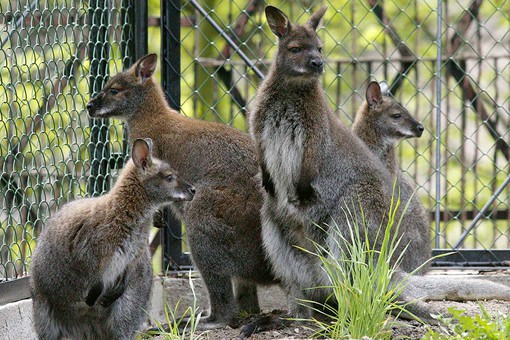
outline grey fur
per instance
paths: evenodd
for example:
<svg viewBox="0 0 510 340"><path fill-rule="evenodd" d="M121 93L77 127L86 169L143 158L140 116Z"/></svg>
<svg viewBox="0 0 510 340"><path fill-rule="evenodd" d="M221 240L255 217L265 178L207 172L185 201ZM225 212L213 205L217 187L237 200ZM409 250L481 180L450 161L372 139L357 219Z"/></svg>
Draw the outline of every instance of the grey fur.
<svg viewBox="0 0 510 340"><path fill-rule="evenodd" d="M300 250L296 246L314 251L312 241L325 246L333 243L317 224L326 229L335 221L347 236L347 221L343 211L346 207L361 221L360 204L364 209L364 218L368 226L368 237L372 244L378 245L381 240L376 237L378 226L384 225L392 194L393 180L386 166L372 154L365 144L340 122L329 107L319 81L321 70L316 67L322 59L322 44L313 27L309 25L285 24L289 20L275 19L275 15L286 18L285 14L273 7L265 11L273 31L278 37L278 51L267 77L259 88L250 113L250 130L256 144L265 190L262 217L263 244L271 263L273 271L289 295L292 313L299 317L308 317L310 311L297 303L296 299L309 299L322 302L330 292L325 289L309 289L323 285L328 280L319 259ZM411 279L408 288L401 294L401 299L408 302L417 298L430 287L426 283L433 282L449 297L453 293L464 297L475 296L453 281L440 278L415 276ZM479 281L475 284L481 297L486 290L497 290L500 298L510 299L510 288L489 282ZM431 308L423 302L417 301L407 308L422 319L430 321ZM398 270L394 284L407 275L405 271ZM429 299L435 294L425 294ZM279 28L278 23L286 25ZM404 226L408 221L404 218Z"/></svg>
<svg viewBox="0 0 510 340"><path fill-rule="evenodd" d="M148 246L148 240L152 214L159 205L172 201L192 200L195 189L189 184L176 178L174 173L167 163L151 157L149 144L143 140L136 140L133 146L132 161L128 162L111 191L101 197L80 199L68 203L49 219L39 239L32 258L31 275L31 290L33 301L33 314L36 331L40 339L58 339L62 338L85 339L132 339L143 322L148 307L152 283L152 266Z"/></svg>
<svg viewBox="0 0 510 340"><path fill-rule="evenodd" d="M386 95L388 85L379 86L382 83L372 82L368 86L366 92L366 100L359 109L356 115L352 130L386 166L396 184L401 199L404 204L410 200L406 213L406 222L401 226L402 239L399 246L398 253L402 252L404 246L408 247L400 265L403 270L410 272L421 266L420 272L426 272L429 267L427 262L431 256L431 247L430 222L427 213L418 198L414 194L415 190L400 168L397 159L395 148L395 144L403 139L421 137L424 127L410 115L409 111L394 99Z"/></svg>
<svg viewBox="0 0 510 340"><path fill-rule="evenodd" d="M213 328L226 325L237 326L239 309L249 312L259 312L256 285L273 283L274 279L262 249L260 218L260 210L262 203L261 187L254 145L248 134L224 125L189 118L170 108L167 103L161 87L153 76L157 61L157 56L152 54L142 58L129 69L113 76L99 94L91 100L87 106L91 117L118 117L126 123L130 138L150 137L154 143L155 155L169 162L184 178L195 186L197 191L194 200L188 203L171 204L173 210L185 223L193 262L203 278L208 290L211 308L210 315L200 323L202 328Z"/></svg>

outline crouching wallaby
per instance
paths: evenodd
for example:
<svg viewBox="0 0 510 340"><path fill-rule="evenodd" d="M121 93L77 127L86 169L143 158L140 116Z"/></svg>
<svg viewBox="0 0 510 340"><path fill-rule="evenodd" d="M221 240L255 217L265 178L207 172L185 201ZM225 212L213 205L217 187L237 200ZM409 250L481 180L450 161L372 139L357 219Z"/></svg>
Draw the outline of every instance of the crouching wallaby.
<svg viewBox="0 0 510 340"><path fill-rule="evenodd" d="M420 267L420 272L425 272L428 268L428 261L431 256L431 246L430 223L427 213L414 193L415 189L406 178L399 166L395 150L395 144L404 139L416 137L421 137L424 127L410 115L409 111L394 99L389 96L387 82L378 83L374 81L369 84L366 91L366 101L362 104L357 113L351 130L365 143L374 155L380 159L389 171L392 178L396 183L396 188L401 200L405 204L410 201L405 213L407 217L407 223L401 226L402 238L396 251L400 252L407 246L406 255L402 259L400 266L403 270L410 272Z"/></svg>
<svg viewBox="0 0 510 340"><path fill-rule="evenodd" d="M99 94L86 105L91 117L100 118L114 117L122 119L126 124L131 140L145 136L154 140L154 151L156 156L169 162L186 180L194 185L197 191L193 202L171 204L173 211L185 222L191 255L195 266L200 272L208 290L211 309L210 315L200 323L203 328L212 328L226 325L236 326L239 309L251 312L259 312L259 306L257 298L256 283L266 284L275 282L264 254L261 241L260 210L262 203L261 187L254 146L248 134L224 125L192 119L182 115L168 106L161 87L153 75L157 65L157 56L153 54L140 58L130 69L113 76Z"/></svg>
<svg viewBox="0 0 510 340"><path fill-rule="evenodd" d="M167 163L151 156L150 141L139 139L133 142L132 157L109 193L97 198L85 198L68 203L49 219L39 239L32 258L31 275L31 290L33 301L33 314L36 332L41 339L71 338L76 339L131 339L142 324L148 308L152 282L152 267L148 246L148 239L152 215L157 207L166 202L192 201L195 190L191 185L179 179Z"/></svg>
<svg viewBox="0 0 510 340"><path fill-rule="evenodd" d="M331 285L319 258L304 251L316 252L315 243L336 254L339 250L328 248L334 246L333 233L328 233L333 223L337 224L341 232L348 237L349 229L345 208L358 220L366 223L369 242L376 247L380 246L379 226L385 225L393 189L393 181L387 168L367 147L364 143L342 124L329 107L319 80L324 68L322 53L322 43L315 31L326 9L322 8L313 14L305 25L292 24L284 13L269 5L265 11L270 28L278 38L278 50L268 75L257 92L250 114L250 130L255 141L265 190L263 207L261 211L263 244L275 275L289 295L292 313L298 317L310 317L310 310L298 303L307 300L325 302L332 292L328 289L312 289ZM455 279L446 280L438 277L413 276L399 299L409 302L422 297L433 298L441 291L441 297L472 298L495 297L510 300L510 287L480 280L469 283ZM424 301L415 301L405 307L411 312L429 322L432 309ZM408 274L399 269L394 277L395 283ZM402 222L406 230L413 228L409 219L404 216ZM417 256L411 253L404 256Z"/></svg>

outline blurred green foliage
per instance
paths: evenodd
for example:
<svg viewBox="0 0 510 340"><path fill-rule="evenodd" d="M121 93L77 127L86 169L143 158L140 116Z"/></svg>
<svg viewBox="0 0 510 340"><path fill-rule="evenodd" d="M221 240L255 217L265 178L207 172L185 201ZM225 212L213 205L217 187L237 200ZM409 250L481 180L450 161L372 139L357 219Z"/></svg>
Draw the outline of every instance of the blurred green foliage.
<svg viewBox="0 0 510 340"><path fill-rule="evenodd" d="M440 173L439 207L446 212L479 208L508 176L508 161L495 147L486 121L465 99L459 82L447 72L448 60L465 66L465 81L471 83L478 99L495 125L502 139L508 141L510 130L508 99L510 95L510 60L507 40L510 24L510 2L502 0L484 1L468 30L458 31L465 17L466 2L446 2L443 8L442 31L439 35L443 50L441 69L437 65L437 0L389 0L376 2L381 7L371 8L370 1L298 1L290 0L269 3L282 9L293 22L305 22L313 11L324 5L328 7L323 24L318 31L325 45L326 70L322 81L330 104L343 122L349 125L364 97L366 82L373 79L394 82L405 62L416 62L411 70L404 74L395 97L427 128L423 138L401 142L399 151L402 167L418 187L418 193L426 207L432 210L436 207L436 168ZM65 202L86 195L90 164L90 125L85 106L90 97L89 82L90 67L89 52L96 42L89 42L89 1L69 0L40 1L0 0L0 165L3 173L0 182L2 208L0 216L0 278L21 275L26 270L34 240L53 210ZM246 112L261 80L250 69L190 2L183 0L181 16L181 112L188 116L228 124L247 132ZM276 52L276 38L268 28L263 11L267 2L255 0L200 0L200 4L263 72L267 72ZM122 69L123 30L128 24L123 6L131 2L124 0L107 0L108 30L108 70L111 75ZM508 222L485 219L465 244L476 247L509 247ZM450 216L451 220L440 224L441 246L449 247L469 222L460 216ZM108 146L112 154L122 152L124 131L121 122L110 120ZM160 54L161 36L159 27L149 27L149 52ZM437 131L436 78L439 74L442 83L440 120L441 130ZM509 194L506 188L492 209L508 210ZM160 17L160 0L148 0L149 16ZM451 40L460 35L461 47L452 52ZM436 164L436 142L441 143L440 164ZM114 179L118 169L111 169L106 182ZM407 48L411 55L403 58L401 52ZM244 103L240 104L234 98L236 91Z"/></svg>

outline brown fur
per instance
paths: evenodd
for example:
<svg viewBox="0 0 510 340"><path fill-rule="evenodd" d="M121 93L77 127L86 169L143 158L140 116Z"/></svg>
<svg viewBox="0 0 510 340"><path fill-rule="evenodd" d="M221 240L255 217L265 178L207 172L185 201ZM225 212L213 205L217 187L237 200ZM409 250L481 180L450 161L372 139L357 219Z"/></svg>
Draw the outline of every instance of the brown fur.
<svg viewBox="0 0 510 340"><path fill-rule="evenodd" d="M380 85L376 82L372 82L367 86L366 100L360 107L356 115L352 130L385 165L395 183L401 199L404 205L410 200L406 213L407 222L402 226L402 239L398 250L400 254L406 246L407 250L399 267L410 273L420 267L420 273L428 271L432 248L431 243L431 227L427 212L418 199L414 194L415 190L400 168L398 164L395 148L395 144L403 139L420 137L424 131L424 127L410 115L409 111L398 102L381 91Z"/></svg>
<svg viewBox="0 0 510 340"><path fill-rule="evenodd" d="M176 178L174 173L167 163L151 158L147 141L137 140L133 148L133 161L128 162L111 191L101 197L80 199L66 204L53 216L49 219L39 239L32 258L31 273L31 286L34 322L38 336L42 339L76 338L91 339L110 338L131 339L144 320L148 307L152 282L152 267L148 246L150 222L153 213L159 205L172 201L191 200L195 189L185 182Z"/></svg>
<svg viewBox="0 0 510 340"><path fill-rule="evenodd" d="M152 75L156 66L156 55L150 55L141 59L128 70L113 76L101 92L89 102L88 109L92 117L118 117L125 121L130 138L150 137L154 142L154 151L157 156L168 161L190 182L197 188L193 202L172 205L173 210L185 223L193 262L202 275L208 290L211 304L211 313L204 323L208 328L228 324L235 327L239 308L253 313L259 310L255 283L265 284L275 282L262 250L259 212L262 202L260 181L257 175L258 169L253 144L248 135L228 126L187 118L168 106L160 86ZM233 294L232 280L236 286L236 298Z"/></svg>
<svg viewBox="0 0 510 340"><path fill-rule="evenodd" d="M298 301L309 300L324 303L332 291L328 289L312 289L318 287L327 287L330 283L318 257L303 251L299 247L315 252L312 241L326 248L334 255L340 251L335 245L332 234L327 232L335 222L343 236L349 236L349 222L353 219L366 222L368 239L373 246L380 247L381 238L377 233L380 226L385 226L392 196L393 180L386 166L372 154L365 144L338 120L328 105L319 81L322 68L316 67L322 60L322 43L315 32L318 22L324 13L324 8L317 11L305 25L290 24L286 15L275 7L268 6L265 11L273 33L278 36L278 50L268 75L257 92L250 114L250 129L256 144L266 191L262 211L262 227L263 243L276 277L280 279L290 298L292 314L299 317L310 317L310 309L303 307ZM434 298L439 290L444 292L440 297L462 294L464 298L497 295L505 299L510 299L510 287L474 279L469 283L435 277L413 276L399 298L409 304L405 307L423 320L431 321L430 313L435 312L424 302L415 300L423 297ZM393 279L394 285L408 274L399 269ZM405 215L402 222L404 230L412 230L413 226ZM348 217L344 214L346 206L352 215ZM397 219L403 211L399 208Z"/></svg>

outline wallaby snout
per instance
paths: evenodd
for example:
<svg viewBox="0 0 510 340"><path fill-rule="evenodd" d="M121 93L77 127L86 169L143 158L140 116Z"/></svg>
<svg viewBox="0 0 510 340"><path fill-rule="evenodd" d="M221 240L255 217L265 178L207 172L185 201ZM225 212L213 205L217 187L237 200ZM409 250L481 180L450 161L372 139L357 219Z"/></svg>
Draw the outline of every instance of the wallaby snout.
<svg viewBox="0 0 510 340"><path fill-rule="evenodd" d="M309 60L308 62L308 66L313 70L318 73L322 73L324 70L324 62L321 56L312 56Z"/></svg>
<svg viewBox="0 0 510 340"><path fill-rule="evenodd" d="M309 66L318 73L322 73L324 70L324 62L321 57L312 57L308 62L308 66Z"/></svg>
<svg viewBox="0 0 510 340"><path fill-rule="evenodd" d="M92 97L86 105L86 108L90 117L95 118L98 112L97 108L100 107L100 103L102 95L102 93L101 92L96 95L97 96Z"/></svg>
<svg viewBox="0 0 510 340"><path fill-rule="evenodd" d="M417 138L421 137L425 129L423 125L412 117L407 110L404 109L401 114L400 113L402 122L397 122L397 126L396 129L402 129L401 133L403 138Z"/></svg>
<svg viewBox="0 0 510 340"><path fill-rule="evenodd" d="M185 181L181 179L177 179L175 186L175 190L173 193L173 202L187 201L191 201L194 197L196 190L194 186Z"/></svg>
<svg viewBox="0 0 510 340"><path fill-rule="evenodd" d="M424 126L422 124L418 123L412 130L415 134L416 137L421 137L424 131Z"/></svg>

